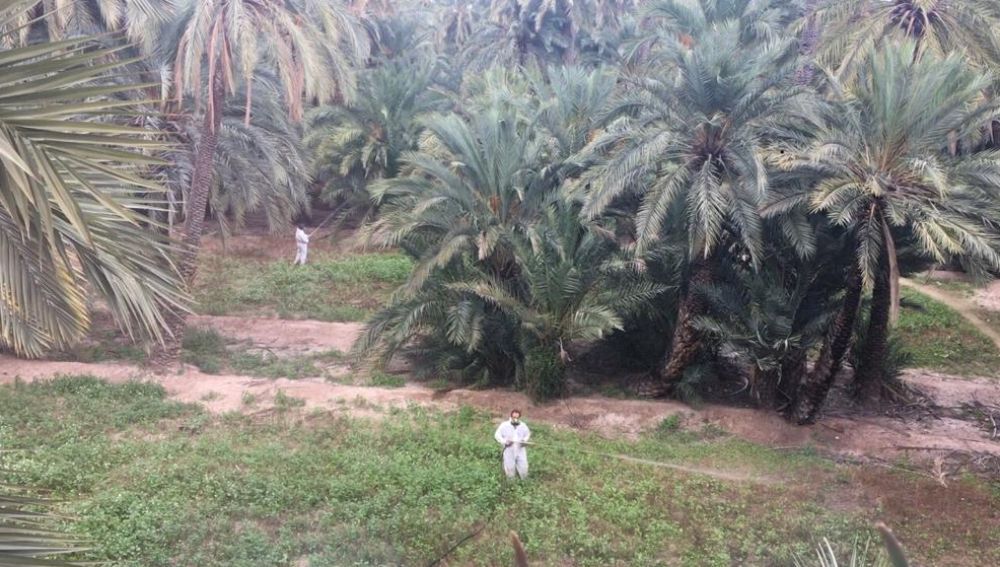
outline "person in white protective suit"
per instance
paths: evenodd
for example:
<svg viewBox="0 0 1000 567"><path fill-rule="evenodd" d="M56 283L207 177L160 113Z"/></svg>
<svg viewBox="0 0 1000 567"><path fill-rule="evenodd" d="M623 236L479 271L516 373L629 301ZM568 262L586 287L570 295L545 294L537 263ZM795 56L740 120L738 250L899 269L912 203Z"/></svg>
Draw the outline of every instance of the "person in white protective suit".
<svg viewBox="0 0 1000 567"><path fill-rule="evenodd" d="M304 230L302 226L297 226L296 235L296 245L297 251L294 263L296 265L303 265L306 263L308 251L309 235Z"/></svg>
<svg viewBox="0 0 1000 567"><path fill-rule="evenodd" d="M522 479L527 478L528 470L528 463L525 443L529 442L531 433L527 425L520 421L520 411L515 409L510 414L510 419L500 424L495 434L495 440L503 446L503 469L508 478L515 478L515 473Z"/></svg>

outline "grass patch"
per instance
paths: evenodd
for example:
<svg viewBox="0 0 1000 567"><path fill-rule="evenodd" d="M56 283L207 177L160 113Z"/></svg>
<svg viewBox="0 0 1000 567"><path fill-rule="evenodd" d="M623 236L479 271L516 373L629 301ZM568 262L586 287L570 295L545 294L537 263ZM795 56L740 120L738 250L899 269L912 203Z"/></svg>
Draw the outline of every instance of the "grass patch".
<svg viewBox="0 0 1000 567"><path fill-rule="evenodd" d="M324 371L316 365L317 359L312 356L279 357L269 354L240 352L230 355L230 366L236 373L259 377L274 378L285 378L296 379L306 377L324 376Z"/></svg>
<svg viewBox="0 0 1000 567"><path fill-rule="evenodd" d="M389 388L396 388L405 386L406 380L404 376L392 374L388 374L380 371L376 371L372 373L369 382L370 386Z"/></svg>
<svg viewBox="0 0 1000 567"><path fill-rule="evenodd" d="M907 350L912 353L914 366L952 374L968 376L992 376L1000 366L1000 353L992 342L984 336L955 311L913 290L903 289L902 296L909 305L903 305L897 330Z"/></svg>
<svg viewBox="0 0 1000 567"><path fill-rule="evenodd" d="M848 545L876 516L889 522L920 564L994 565L1000 537L981 516L999 504L998 496L970 479L944 489L922 477L828 462L806 452L781 452L727 438L708 441L683 435L652 435L636 442L614 441L532 423L534 439L549 446L531 449L531 479L512 485L501 478L492 416L467 408L444 414L416 408L391 413L377 421L332 417L264 422L236 415L213 419L196 408L165 401L161 387L139 384L112 386L89 379L65 378L55 382L0 386L0 439L16 481L54 491L53 497L64 498L63 512L79 519L72 526L94 543L84 559L128 567L196 565L203 567L270 567L276 565L425 565L488 519L485 530L449 556L449 564L475 566L512 564L506 531L517 529L535 565L789 566L793 554L808 554L823 536ZM611 460L591 452L617 453L689 466L722 468L795 481L760 484L733 482L646 465ZM882 480L877 513L868 506L832 505L864 474ZM929 496L947 498L951 506L936 506Z"/></svg>
<svg viewBox="0 0 1000 567"><path fill-rule="evenodd" d="M290 409L305 406L305 400L287 395L283 390L278 390L274 399L274 407L280 411L286 411Z"/></svg>
<svg viewBox="0 0 1000 567"><path fill-rule="evenodd" d="M681 430L681 415L676 413L662 419L658 425L656 431L660 435L671 435Z"/></svg>
<svg viewBox="0 0 1000 567"><path fill-rule="evenodd" d="M218 256L206 258L200 268L195 294L199 313L214 315L274 315L288 319L313 319L327 321L361 321L385 302L392 291L407 279L412 269L412 261L400 254L369 254L344 257L320 254L306 266L294 266L287 260L266 261L256 258Z"/></svg>

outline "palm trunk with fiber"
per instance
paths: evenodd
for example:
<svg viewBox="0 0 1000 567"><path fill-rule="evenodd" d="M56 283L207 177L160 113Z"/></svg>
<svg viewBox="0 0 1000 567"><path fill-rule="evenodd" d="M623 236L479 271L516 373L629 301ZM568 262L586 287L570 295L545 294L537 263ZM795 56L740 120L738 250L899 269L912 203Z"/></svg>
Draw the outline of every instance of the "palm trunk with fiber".
<svg viewBox="0 0 1000 567"><path fill-rule="evenodd" d="M804 348L798 348L786 354L781 364L780 379L775 392L775 409L786 406L791 402L800 383L807 374L808 350Z"/></svg>
<svg viewBox="0 0 1000 567"><path fill-rule="evenodd" d="M862 280L859 268L854 265L848 278L846 293L841 307L825 341L819 358L812 371L802 379L795 393L791 413L792 419L799 424L806 424L814 422L827 396L840 369L851 342L862 293Z"/></svg>
<svg viewBox="0 0 1000 567"><path fill-rule="evenodd" d="M181 243L181 255L178 268L188 289L192 288L197 270L200 245L204 227L207 204L214 176L214 159L223 116L222 107L225 94L224 76L220 66L214 72L212 82L212 102L205 114L199 142L196 149L195 167L188 196L187 211ZM169 332L162 347L152 360L153 366L162 367L178 362L182 341L186 324L185 314L171 312L166 317Z"/></svg>
<svg viewBox="0 0 1000 567"><path fill-rule="evenodd" d="M692 275L686 292L681 300L677 323L673 334L669 356L660 375L660 383L654 387L651 394L657 397L665 395L683 378L685 370L695 362L701 352L701 336L694 325L694 320L705 312L704 301L697 292L697 288L711 282L712 276L709 261L700 261L693 266Z"/></svg>
<svg viewBox="0 0 1000 567"><path fill-rule="evenodd" d="M759 407L763 409L771 409L775 407L776 397L778 384L780 377L780 370L776 368L761 369L756 363L753 367L750 384L751 395L754 399Z"/></svg>
<svg viewBox="0 0 1000 567"><path fill-rule="evenodd" d="M869 322L858 369L855 375L855 393L859 400L872 403L881 397L885 359L888 352L888 340L892 300L890 276L880 269L873 291Z"/></svg>

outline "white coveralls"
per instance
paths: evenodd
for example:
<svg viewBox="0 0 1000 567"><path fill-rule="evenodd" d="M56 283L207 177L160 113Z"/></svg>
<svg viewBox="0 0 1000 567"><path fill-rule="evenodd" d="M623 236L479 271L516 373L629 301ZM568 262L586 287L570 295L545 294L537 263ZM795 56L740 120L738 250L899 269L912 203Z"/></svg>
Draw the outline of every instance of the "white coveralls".
<svg viewBox="0 0 1000 567"><path fill-rule="evenodd" d="M495 440L503 446L503 470L508 477L513 478L516 472L521 479L526 478L528 473L528 464L526 448L522 443L529 442L531 433L527 425L522 421L515 427L509 419L500 424L495 434ZM513 444L507 446L508 441Z"/></svg>
<svg viewBox="0 0 1000 567"><path fill-rule="evenodd" d="M301 228L297 228L296 233L296 243L297 251L294 264L298 265L303 265L306 263L308 250L309 236Z"/></svg>

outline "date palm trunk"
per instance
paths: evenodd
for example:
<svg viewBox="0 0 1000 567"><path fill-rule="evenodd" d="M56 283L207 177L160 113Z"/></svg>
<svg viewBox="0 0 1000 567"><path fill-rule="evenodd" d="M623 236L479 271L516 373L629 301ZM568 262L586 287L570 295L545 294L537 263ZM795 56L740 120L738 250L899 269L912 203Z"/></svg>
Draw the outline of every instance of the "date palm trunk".
<svg viewBox="0 0 1000 567"><path fill-rule="evenodd" d="M805 348L798 348L786 354L781 364L781 376L775 392L775 408L786 406L791 402L800 383L808 373L808 350Z"/></svg>
<svg viewBox="0 0 1000 567"><path fill-rule="evenodd" d="M801 380L795 393L790 413L792 420L799 424L813 423L824 404L827 396L842 365L845 356L850 346L856 318L858 313L863 289L860 269L856 266L852 266L848 277L845 296L840 309L829 331L818 359L812 371Z"/></svg>
<svg viewBox="0 0 1000 567"><path fill-rule="evenodd" d="M870 313L870 318L858 368L855 375L855 394L858 400L868 403L874 402L881 398L884 375L885 359L888 352L888 341L892 300L890 276L881 269L875 282Z"/></svg>
<svg viewBox="0 0 1000 567"><path fill-rule="evenodd" d="M207 205L214 177L214 160L223 117L222 106L225 94L225 83L222 69L220 65L215 70L212 79L212 102L205 113L195 156L195 167L188 196L178 269L187 288L192 289L197 270L201 240L204 230ZM186 325L186 314L171 312L166 315L167 333L164 343L152 359L153 366L161 368L176 363L180 357L181 345Z"/></svg>
<svg viewBox="0 0 1000 567"><path fill-rule="evenodd" d="M754 363L750 381L750 387L751 395L759 407L763 409L773 409L776 404L778 383L780 379L780 368L769 368L763 369Z"/></svg>
<svg viewBox="0 0 1000 567"><path fill-rule="evenodd" d="M692 275L686 291L680 303L678 317L671 342L671 349L660 375L660 382L653 395L666 395L683 378L685 370L691 366L699 357L702 347L702 338L695 326L695 319L703 314L705 310L704 301L696 289L711 282L712 274L709 261L703 259L693 266Z"/></svg>

